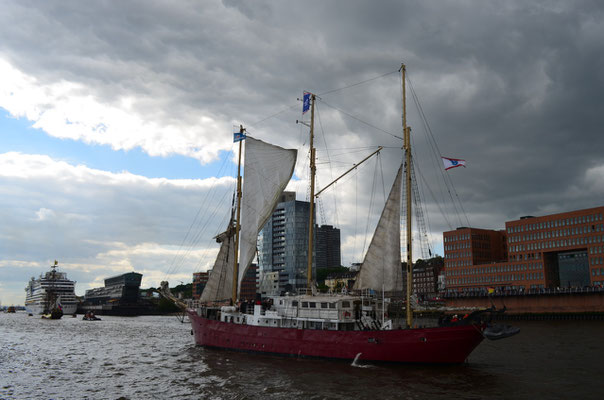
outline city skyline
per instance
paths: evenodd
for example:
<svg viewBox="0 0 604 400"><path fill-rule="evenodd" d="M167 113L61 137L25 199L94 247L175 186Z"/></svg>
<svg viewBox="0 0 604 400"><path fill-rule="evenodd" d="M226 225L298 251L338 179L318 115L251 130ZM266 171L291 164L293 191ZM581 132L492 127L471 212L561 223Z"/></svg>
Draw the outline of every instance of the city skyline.
<svg viewBox="0 0 604 400"><path fill-rule="evenodd" d="M322 195L317 222L341 229L342 264L360 262L401 156L401 84L398 69L403 61L409 74L407 106L433 254L442 254L442 232L466 225L497 230L501 221L600 206L604 190L603 127L604 83L602 72L603 5L587 1L565 3L511 1L504 4L458 1L434 4L419 1L385 2L378 6L361 1L255 2L253 7L237 0L209 1L199 4L159 1L98 3L7 1L0 11L0 74L0 301L4 304L23 304L27 280L48 270L54 259L76 284L76 295L101 285L104 278L134 271L143 274L142 287L158 286L161 280L190 282L193 272L210 269L218 248L212 238L226 227L235 183L237 145L232 145L233 133L242 123L250 136L298 151L298 163L288 189L307 197L308 128L296 120L308 120L298 100L306 90L318 94L316 130L319 188L381 145L386 147L378 157ZM433 141L440 156L466 160L466 167L443 172L442 163L433 166ZM453 206L446 190L437 184L444 177L456 184L451 196L464 206ZM419 99L426 121L414 104Z"/></svg>

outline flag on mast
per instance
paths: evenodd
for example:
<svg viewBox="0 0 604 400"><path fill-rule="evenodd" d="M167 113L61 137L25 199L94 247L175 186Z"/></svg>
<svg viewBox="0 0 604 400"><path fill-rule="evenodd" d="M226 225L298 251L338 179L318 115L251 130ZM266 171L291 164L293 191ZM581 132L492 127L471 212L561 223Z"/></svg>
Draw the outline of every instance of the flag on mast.
<svg viewBox="0 0 604 400"><path fill-rule="evenodd" d="M310 108L310 99L311 93L309 92L304 92L303 95L303 108L302 113L305 114Z"/></svg>
<svg viewBox="0 0 604 400"><path fill-rule="evenodd" d="M453 168L462 166L465 167L466 165L466 161L462 159L456 159L452 158L440 157L442 158L445 170L448 170Z"/></svg>
<svg viewBox="0 0 604 400"><path fill-rule="evenodd" d="M241 130L238 132L234 132L234 138L233 142L236 143L246 139L246 135L245 130Z"/></svg>

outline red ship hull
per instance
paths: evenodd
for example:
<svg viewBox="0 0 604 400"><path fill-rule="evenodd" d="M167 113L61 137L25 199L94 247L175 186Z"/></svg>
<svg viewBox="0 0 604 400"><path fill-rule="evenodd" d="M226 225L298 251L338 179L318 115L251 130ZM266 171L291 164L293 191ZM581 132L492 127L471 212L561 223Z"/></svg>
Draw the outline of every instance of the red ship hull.
<svg viewBox="0 0 604 400"><path fill-rule="evenodd" d="M481 328L475 325L413 329L384 330L380 331L341 331L286 328L275 328L228 323L200 317L193 311L188 311L190 317L196 345L242 351L302 357L311 357L353 360L360 353L360 360L408 363L462 363L483 339Z"/></svg>

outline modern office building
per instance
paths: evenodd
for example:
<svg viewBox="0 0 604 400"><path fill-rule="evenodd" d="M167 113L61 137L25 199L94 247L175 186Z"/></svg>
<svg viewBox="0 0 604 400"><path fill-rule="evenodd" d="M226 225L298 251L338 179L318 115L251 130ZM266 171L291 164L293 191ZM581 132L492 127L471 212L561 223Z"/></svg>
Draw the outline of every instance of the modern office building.
<svg viewBox="0 0 604 400"><path fill-rule="evenodd" d="M316 240L315 261L317 269L335 267L341 267L340 236L340 230L330 225L322 225L316 227Z"/></svg>
<svg viewBox="0 0 604 400"><path fill-rule="evenodd" d="M541 288L567 288L604 285L604 222L603 218L604 207L593 208L537 217L526 216L516 220L506 222L504 231L489 230L464 227L443 233L445 256L445 281L446 291L487 291L491 289L514 289L519 290Z"/></svg>
<svg viewBox="0 0 604 400"><path fill-rule="evenodd" d="M263 297L273 295L279 295L282 293L287 292L293 290L289 282L289 276L285 271L281 270L279 271L266 271L261 273L259 277L258 291Z"/></svg>
<svg viewBox="0 0 604 400"><path fill-rule="evenodd" d="M307 287L307 274L308 230L310 206L309 202L295 200L295 192L284 192L272 215L267 222L260 233L258 238L259 260L259 267L262 272L283 271L288 274L288 283L293 288ZM316 265L313 261L313 272Z"/></svg>

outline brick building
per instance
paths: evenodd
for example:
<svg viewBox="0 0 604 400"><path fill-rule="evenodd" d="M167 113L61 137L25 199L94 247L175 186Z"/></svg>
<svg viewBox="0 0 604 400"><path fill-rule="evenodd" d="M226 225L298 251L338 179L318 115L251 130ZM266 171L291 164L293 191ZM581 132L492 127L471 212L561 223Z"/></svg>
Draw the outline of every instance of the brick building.
<svg viewBox="0 0 604 400"><path fill-rule="evenodd" d="M489 288L514 289L520 290L542 288L600 286L604 285L604 222L603 218L604 207L593 208L538 217L528 216L515 220L506 222L504 231L469 228L461 228L443 233L445 261L446 291L485 291Z"/></svg>
<svg viewBox="0 0 604 400"><path fill-rule="evenodd" d="M207 283L209 276L209 272L199 272L193 273L192 292L192 298L198 301Z"/></svg>
<svg viewBox="0 0 604 400"><path fill-rule="evenodd" d="M413 267L413 293L417 294L420 299L429 299L435 297L438 293L438 278L443 267L443 259L439 257L426 260L417 260ZM404 276L406 273L406 269L403 269Z"/></svg>
<svg viewBox="0 0 604 400"><path fill-rule="evenodd" d="M256 263L252 263L248 268L241 282L240 293L239 298L242 300L255 300L258 286L258 267Z"/></svg>

